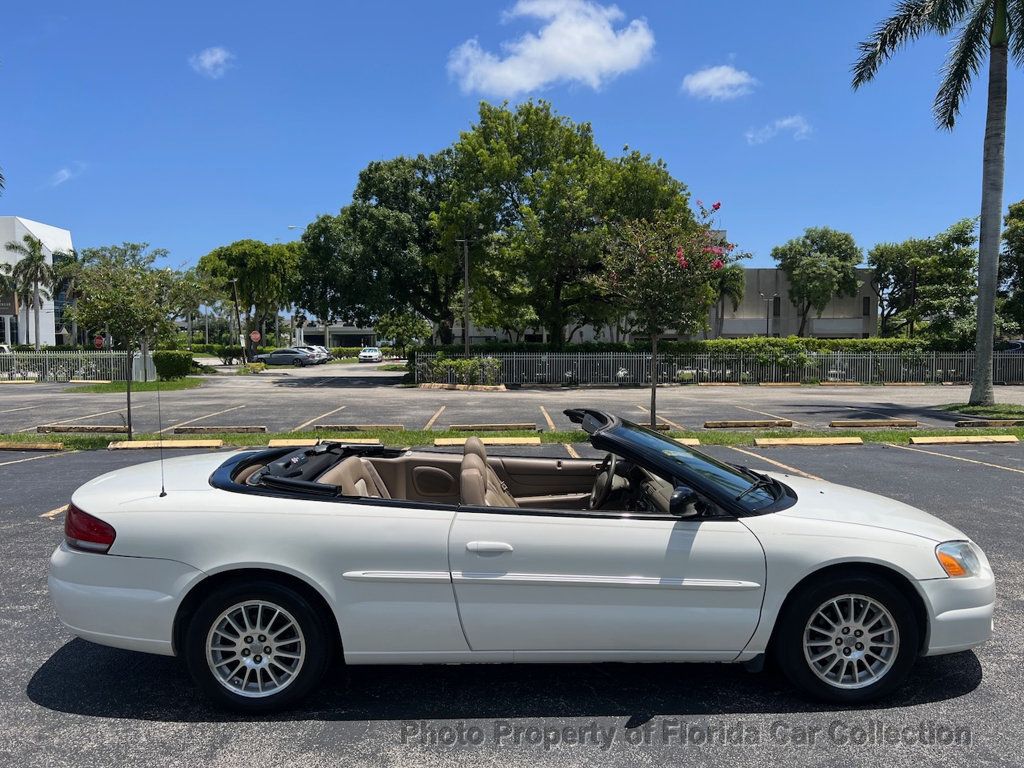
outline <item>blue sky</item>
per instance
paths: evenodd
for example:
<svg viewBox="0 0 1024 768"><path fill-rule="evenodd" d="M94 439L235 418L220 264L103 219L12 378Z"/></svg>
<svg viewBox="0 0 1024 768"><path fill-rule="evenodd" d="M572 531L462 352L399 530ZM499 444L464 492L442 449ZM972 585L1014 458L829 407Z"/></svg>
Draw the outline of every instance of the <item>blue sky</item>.
<svg viewBox="0 0 1024 768"><path fill-rule="evenodd" d="M770 248L817 224L851 231L860 245L932 234L978 211L985 82L974 89L955 133L935 130L930 109L947 41L923 39L884 68L876 82L854 94L848 83L857 43L891 10L891 0L863 0L857 3L640 1L532 0L413 2L263 2L14 2L7 6L0 56L0 89L5 107L0 124L0 163L8 180L0 211L70 228L78 248L130 240L169 248L173 265L189 264L217 245L246 237L292 240L317 213L335 212L348 201L358 172L369 160L442 148L473 122L479 100L546 98L564 115L592 122L598 142L612 155L626 144L663 158L697 198L723 201L721 224L757 264L770 264ZM1024 113L1023 75L1011 74L1006 202L1024 198L1022 123Z"/></svg>

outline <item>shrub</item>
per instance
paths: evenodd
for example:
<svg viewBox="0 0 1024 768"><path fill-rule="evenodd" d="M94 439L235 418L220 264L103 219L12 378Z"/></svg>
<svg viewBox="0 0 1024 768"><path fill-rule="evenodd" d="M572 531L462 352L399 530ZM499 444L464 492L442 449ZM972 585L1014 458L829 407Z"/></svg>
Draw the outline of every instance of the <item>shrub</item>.
<svg viewBox="0 0 1024 768"><path fill-rule="evenodd" d="M425 378L433 382L465 384L479 384L492 385L500 383L501 371L501 361L495 358L486 357L463 359L455 359L439 357L430 361L426 367Z"/></svg>
<svg viewBox="0 0 1024 768"><path fill-rule="evenodd" d="M161 380L167 380L184 378L191 372L193 360L190 352L174 350L157 350L152 353L153 362L158 376Z"/></svg>
<svg viewBox="0 0 1024 768"><path fill-rule="evenodd" d="M237 372L240 375L249 375L258 374L264 371L267 367L266 363L260 362L250 362L239 368Z"/></svg>

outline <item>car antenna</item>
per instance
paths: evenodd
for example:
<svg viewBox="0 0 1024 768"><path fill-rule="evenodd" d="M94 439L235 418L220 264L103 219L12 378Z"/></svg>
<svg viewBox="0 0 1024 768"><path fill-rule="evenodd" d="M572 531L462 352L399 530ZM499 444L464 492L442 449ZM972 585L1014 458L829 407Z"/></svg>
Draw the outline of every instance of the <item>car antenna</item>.
<svg viewBox="0 0 1024 768"><path fill-rule="evenodd" d="M158 432L160 475L160 490L159 497L162 498L168 496L165 488L164 469L164 459L163 436L162 417L160 393L160 378L157 372L156 377L157 411L158 417ZM147 362L144 359L143 366Z"/></svg>

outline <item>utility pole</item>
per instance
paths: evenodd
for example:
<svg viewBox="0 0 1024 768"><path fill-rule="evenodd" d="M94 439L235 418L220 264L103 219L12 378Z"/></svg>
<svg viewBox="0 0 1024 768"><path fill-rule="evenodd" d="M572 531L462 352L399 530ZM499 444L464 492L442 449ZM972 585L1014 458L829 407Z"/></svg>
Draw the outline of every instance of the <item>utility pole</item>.
<svg viewBox="0 0 1024 768"><path fill-rule="evenodd" d="M470 241L467 237L455 241L463 243L463 277L464 281L463 292L463 334L464 356L468 359L470 355L468 330L469 328L469 251L468 246Z"/></svg>
<svg viewBox="0 0 1024 768"><path fill-rule="evenodd" d="M245 364L247 363L244 332L242 328L237 287L238 278L231 278L230 281L232 283L235 311L241 350L242 363Z"/></svg>
<svg viewBox="0 0 1024 768"><path fill-rule="evenodd" d="M766 297L764 293L759 293L760 297L765 304L766 332L766 337L771 337L770 320L770 308L773 304L776 297L777 299L780 294L776 293L770 297Z"/></svg>

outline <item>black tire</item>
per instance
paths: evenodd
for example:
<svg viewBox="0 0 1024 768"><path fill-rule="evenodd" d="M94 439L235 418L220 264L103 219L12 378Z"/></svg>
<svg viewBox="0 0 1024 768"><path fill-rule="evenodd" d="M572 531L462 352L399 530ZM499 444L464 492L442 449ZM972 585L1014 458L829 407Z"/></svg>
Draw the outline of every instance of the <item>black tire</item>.
<svg viewBox="0 0 1024 768"><path fill-rule="evenodd" d="M301 359L295 359L293 362L293 366L297 367L301 367L304 365Z"/></svg>
<svg viewBox="0 0 1024 768"><path fill-rule="evenodd" d="M772 642L775 659L788 679L803 692L816 699L850 705L866 702L889 694L906 680L919 654L921 631L911 605L903 594L887 580L870 574L858 575L851 574L828 577L804 587L788 601L780 616ZM898 648L887 667L874 682L867 682L861 687L846 687L827 681L814 670L804 651L805 632L812 617L829 601L843 597L841 611L847 611L847 600L850 595L868 598L887 610L898 633ZM836 642L853 642L850 634L843 634L844 625L855 626L854 621L847 622L837 618ZM867 659L854 667L867 679L871 680L865 665L874 659ZM824 640L824 633L808 635L816 640ZM875 647L875 651L884 655L885 649ZM857 609L865 603L853 601ZM849 650L855 654L857 650L844 648L842 652Z"/></svg>
<svg viewBox="0 0 1024 768"><path fill-rule="evenodd" d="M292 706L309 693L323 678L332 650L331 636L325 626L325 620L299 592L274 581L260 579L248 582L228 584L217 589L204 599L192 617L185 634L183 654L187 667L198 688L220 707L248 713L272 712ZM244 695L231 689L215 674L207 657L207 640L215 624L224 612L247 601L259 601L281 609L293 618L301 631L303 658L299 667L278 692L260 695ZM261 678L269 683L270 677L264 671ZM291 645L283 650L294 651L297 646Z"/></svg>

